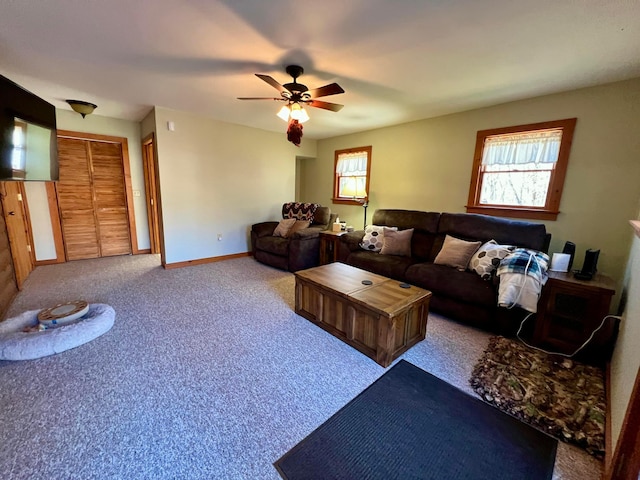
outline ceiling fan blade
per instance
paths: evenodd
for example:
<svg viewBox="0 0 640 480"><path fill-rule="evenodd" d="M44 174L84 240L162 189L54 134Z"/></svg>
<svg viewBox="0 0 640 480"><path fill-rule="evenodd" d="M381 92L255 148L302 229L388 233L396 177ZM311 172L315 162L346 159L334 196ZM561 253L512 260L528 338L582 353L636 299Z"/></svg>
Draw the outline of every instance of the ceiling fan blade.
<svg viewBox="0 0 640 480"><path fill-rule="evenodd" d="M266 100L281 101L285 101L285 99L284 98L270 97L237 97L237 99L242 100Z"/></svg>
<svg viewBox="0 0 640 480"><path fill-rule="evenodd" d="M344 93L344 90L336 83L332 83L319 88L313 89L308 92L312 98L316 98L320 97L327 96Z"/></svg>
<svg viewBox="0 0 640 480"><path fill-rule="evenodd" d="M343 105L316 100L311 100L307 102L306 103L310 106L315 107L335 112L340 111L343 107Z"/></svg>
<svg viewBox="0 0 640 480"><path fill-rule="evenodd" d="M285 92L289 92L289 90L283 86L270 76L269 75L259 74L254 74L258 77L279 91L281 94Z"/></svg>

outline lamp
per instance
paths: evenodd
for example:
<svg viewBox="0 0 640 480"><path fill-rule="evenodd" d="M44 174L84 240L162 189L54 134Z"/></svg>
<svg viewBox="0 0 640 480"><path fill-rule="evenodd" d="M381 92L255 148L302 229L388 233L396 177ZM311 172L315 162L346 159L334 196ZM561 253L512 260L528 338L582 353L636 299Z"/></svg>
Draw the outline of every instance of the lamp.
<svg viewBox="0 0 640 480"><path fill-rule="evenodd" d="M284 105L279 111L276 115L284 121L289 121L290 109L289 105Z"/></svg>
<svg viewBox="0 0 640 480"><path fill-rule="evenodd" d="M364 228L366 228L367 217L368 199L363 177L349 176L351 177L346 177L344 185L340 193L345 197L352 197L356 201L362 204L364 211Z"/></svg>
<svg viewBox="0 0 640 480"><path fill-rule="evenodd" d="M307 113L304 108L303 108L297 103L293 103L291 106L291 114L290 114L292 119L297 120L301 123L303 123L310 119Z"/></svg>
<svg viewBox="0 0 640 480"><path fill-rule="evenodd" d="M77 100L65 100L71 107L74 111L82 115L83 119L87 115L92 113L97 106L95 104L83 101Z"/></svg>
<svg viewBox="0 0 640 480"><path fill-rule="evenodd" d="M304 123L310 118L304 108L300 106L297 102L293 102L283 106L277 114L278 117L287 122L290 120L296 120L300 123Z"/></svg>

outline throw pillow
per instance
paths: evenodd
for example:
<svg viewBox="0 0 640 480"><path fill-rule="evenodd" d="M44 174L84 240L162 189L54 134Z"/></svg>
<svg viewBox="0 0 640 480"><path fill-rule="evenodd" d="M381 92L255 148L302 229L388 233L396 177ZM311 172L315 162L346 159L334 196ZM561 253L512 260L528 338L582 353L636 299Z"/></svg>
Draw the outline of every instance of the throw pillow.
<svg viewBox="0 0 640 480"><path fill-rule="evenodd" d="M384 255L388 255L411 256L411 241L414 230L413 228L404 230L398 231L384 227L383 246L380 253Z"/></svg>
<svg viewBox="0 0 640 480"><path fill-rule="evenodd" d="M289 231L296 222L296 218L288 218L280 221L273 233L273 236L286 237Z"/></svg>
<svg viewBox="0 0 640 480"><path fill-rule="evenodd" d="M295 232L308 228L310 224L310 222L306 220L296 220L295 222L288 232L286 236L287 237L292 237Z"/></svg>
<svg viewBox="0 0 640 480"><path fill-rule="evenodd" d="M442 248L434 260L434 264L439 264L454 267L462 270L466 269L470 259L480 246L482 242L470 242L447 235L446 236Z"/></svg>
<svg viewBox="0 0 640 480"><path fill-rule="evenodd" d="M365 234L362 241L360 245L364 250L376 252L380 252L383 246L384 233L384 229L388 228L392 230L397 230L397 227L389 227L370 225L365 228Z"/></svg>
<svg viewBox="0 0 640 480"><path fill-rule="evenodd" d="M516 246L500 245L494 240L490 240L481 246L472 257L469 263L469 268L478 274L484 280L490 280L492 275L500 264L501 260L515 250Z"/></svg>

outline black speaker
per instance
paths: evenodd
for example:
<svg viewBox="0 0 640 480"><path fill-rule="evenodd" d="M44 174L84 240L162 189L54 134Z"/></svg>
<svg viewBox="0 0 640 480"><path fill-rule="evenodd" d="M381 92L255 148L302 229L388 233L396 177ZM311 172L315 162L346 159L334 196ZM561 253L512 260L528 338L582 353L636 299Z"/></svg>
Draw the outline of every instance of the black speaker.
<svg viewBox="0 0 640 480"><path fill-rule="evenodd" d="M597 250L587 249L585 256L585 260L581 271L574 274L575 278L583 280L591 280L595 274L597 270L597 263L600 251L601 250Z"/></svg>
<svg viewBox="0 0 640 480"><path fill-rule="evenodd" d="M572 266L574 259L576 246L573 242L567 241L564 246L562 253L571 255L570 256L570 258L567 271L571 271Z"/></svg>

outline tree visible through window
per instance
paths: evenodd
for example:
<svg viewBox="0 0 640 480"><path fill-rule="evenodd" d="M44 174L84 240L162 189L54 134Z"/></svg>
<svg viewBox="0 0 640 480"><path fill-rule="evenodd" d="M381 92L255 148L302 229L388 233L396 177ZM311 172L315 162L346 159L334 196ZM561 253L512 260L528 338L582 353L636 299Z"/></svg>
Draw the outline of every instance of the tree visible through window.
<svg viewBox="0 0 640 480"><path fill-rule="evenodd" d="M360 204L368 198L371 155L372 147L369 146L335 151L335 158L334 169L335 173L334 182L334 192L333 203L350 204Z"/></svg>
<svg viewBox="0 0 640 480"><path fill-rule="evenodd" d="M468 212L527 218L553 219L557 217L569 152L576 118L500 129L478 131L475 156L469 196Z"/></svg>

